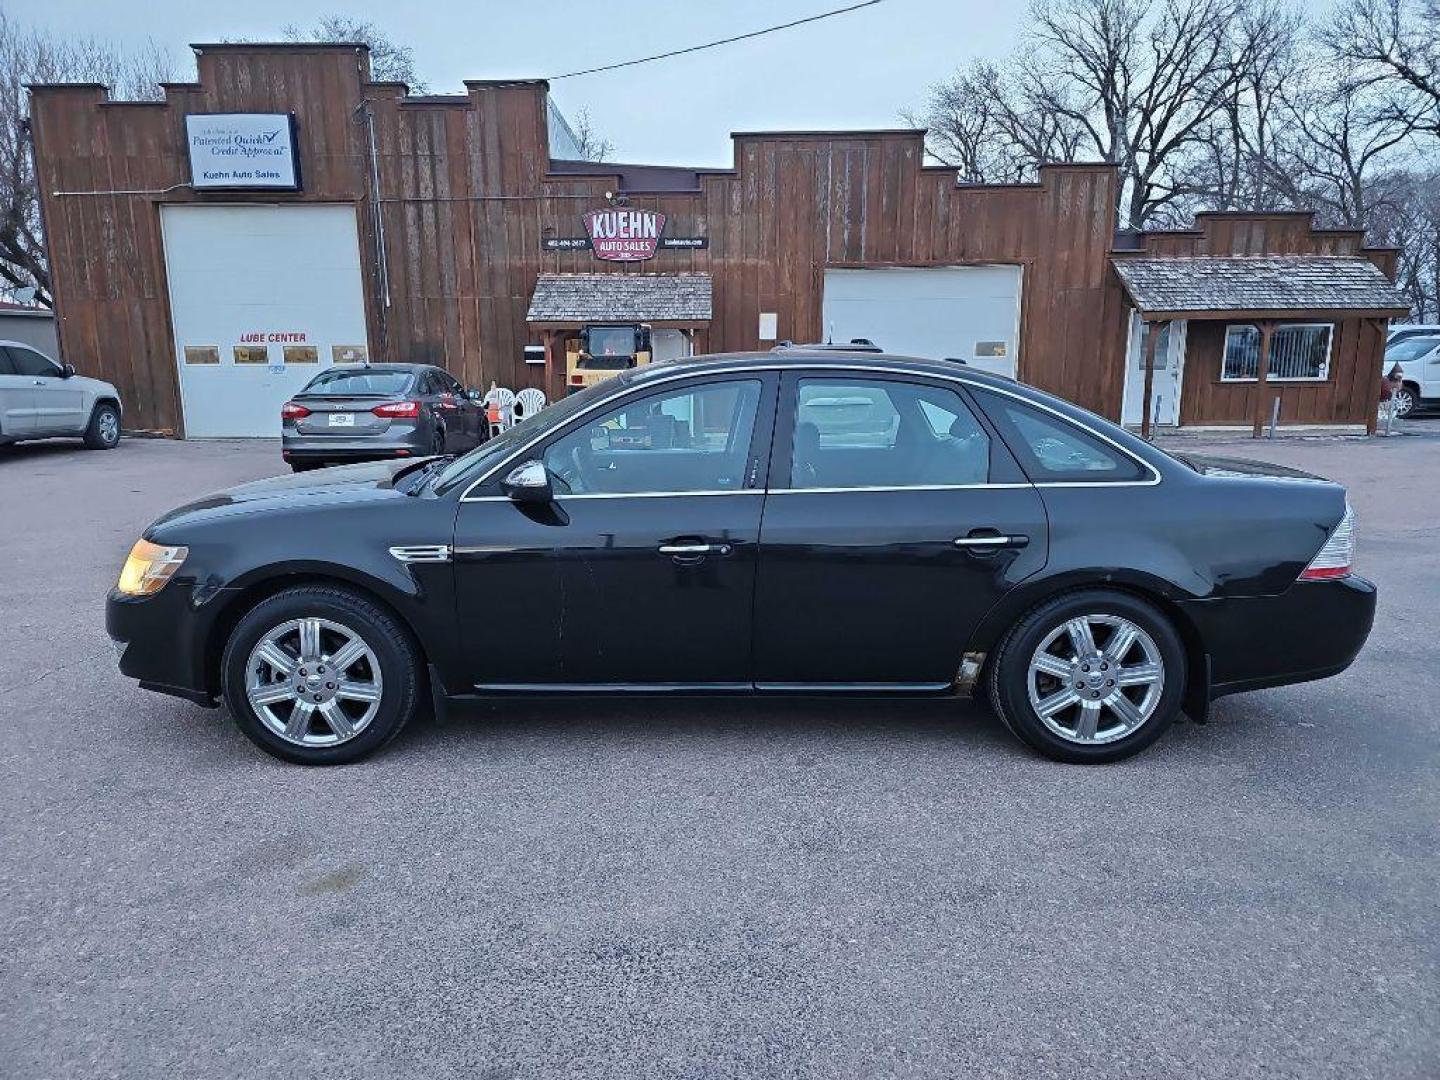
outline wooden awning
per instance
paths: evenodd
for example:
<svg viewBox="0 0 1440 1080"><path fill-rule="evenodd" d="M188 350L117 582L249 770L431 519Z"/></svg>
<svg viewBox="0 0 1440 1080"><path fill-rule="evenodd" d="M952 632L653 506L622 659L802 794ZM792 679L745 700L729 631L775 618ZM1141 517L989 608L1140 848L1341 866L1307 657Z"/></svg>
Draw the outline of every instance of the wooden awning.
<svg viewBox="0 0 1440 1080"><path fill-rule="evenodd" d="M1173 257L1117 256L1110 260L1131 302L1147 321L1174 319L1288 319L1320 316L1393 318L1407 316L1411 307L1383 272L1370 260L1356 256Z"/></svg>
<svg viewBox="0 0 1440 1080"><path fill-rule="evenodd" d="M658 327L700 327L708 325L712 317L712 282L709 273L684 273L674 274L613 272L609 273L552 273L540 274L527 313L527 323L536 328L566 328L606 322L643 322Z"/></svg>

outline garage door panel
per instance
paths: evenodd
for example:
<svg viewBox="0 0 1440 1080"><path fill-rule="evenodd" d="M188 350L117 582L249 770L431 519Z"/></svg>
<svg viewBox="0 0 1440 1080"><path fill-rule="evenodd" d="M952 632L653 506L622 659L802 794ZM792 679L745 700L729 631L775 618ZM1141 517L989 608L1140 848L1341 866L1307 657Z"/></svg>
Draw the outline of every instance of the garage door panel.
<svg viewBox="0 0 1440 1080"><path fill-rule="evenodd" d="M199 437L279 436L279 407L332 359L332 346L367 344L363 285L354 207L338 205L266 207L168 206L161 211L175 346L187 435ZM286 343L313 346L318 362L284 364ZM234 349L240 344L264 347L264 363L234 363ZM215 349L219 363L186 363L186 346Z"/></svg>
<svg viewBox="0 0 1440 1080"><path fill-rule="evenodd" d="M868 337L890 353L938 359L962 359L974 367L1014 376L1017 363L1022 272L1019 266L986 266L826 270L822 318L826 335L835 342Z"/></svg>

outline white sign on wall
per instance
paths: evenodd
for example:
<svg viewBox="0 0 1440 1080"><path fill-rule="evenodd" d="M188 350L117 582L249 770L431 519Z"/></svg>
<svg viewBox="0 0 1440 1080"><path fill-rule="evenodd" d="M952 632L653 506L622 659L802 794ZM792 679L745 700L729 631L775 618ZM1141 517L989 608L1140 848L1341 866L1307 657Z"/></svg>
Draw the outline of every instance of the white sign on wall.
<svg viewBox="0 0 1440 1080"><path fill-rule="evenodd" d="M287 114L190 114L185 117L193 189L253 189L297 191L301 187L295 145L293 118Z"/></svg>

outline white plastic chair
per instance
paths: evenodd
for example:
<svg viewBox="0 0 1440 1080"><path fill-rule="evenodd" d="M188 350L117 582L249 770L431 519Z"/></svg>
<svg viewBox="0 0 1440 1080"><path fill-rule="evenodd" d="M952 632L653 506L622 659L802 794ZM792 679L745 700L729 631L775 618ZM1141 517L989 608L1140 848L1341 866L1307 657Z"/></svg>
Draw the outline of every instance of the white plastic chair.
<svg viewBox="0 0 1440 1080"><path fill-rule="evenodd" d="M540 388L528 387L519 391L516 397L514 412L516 421L520 422L530 418L546 407L547 401L546 396Z"/></svg>
<svg viewBox="0 0 1440 1080"><path fill-rule="evenodd" d="M490 415L490 407L494 406L498 414L498 420L490 419L490 435L495 435L509 428L515 421L514 408L516 400L516 394L507 388L497 386L493 384L482 399L487 407L487 415Z"/></svg>

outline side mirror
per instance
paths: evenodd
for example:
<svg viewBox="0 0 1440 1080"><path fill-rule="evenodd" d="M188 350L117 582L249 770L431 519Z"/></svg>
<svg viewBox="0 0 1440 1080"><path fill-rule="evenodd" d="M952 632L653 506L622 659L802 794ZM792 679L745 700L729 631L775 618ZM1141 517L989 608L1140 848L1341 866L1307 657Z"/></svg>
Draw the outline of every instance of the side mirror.
<svg viewBox="0 0 1440 1080"><path fill-rule="evenodd" d="M465 391L465 395L470 401L479 402L483 400L483 395L481 391L475 388L470 388Z"/></svg>
<svg viewBox="0 0 1440 1080"><path fill-rule="evenodd" d="M75 376L76 370L72 364L68 363L61 364L61 379L67 379Z"/></svg>
<svg viewBox="0 0 1440 1080"><path fill-rule="evenodd" d="M505 494L513 501L520 503L547 503L553 501L554 494L548 470L540 460L530 460L514 468L503 480L501 486Z"/></svg>

